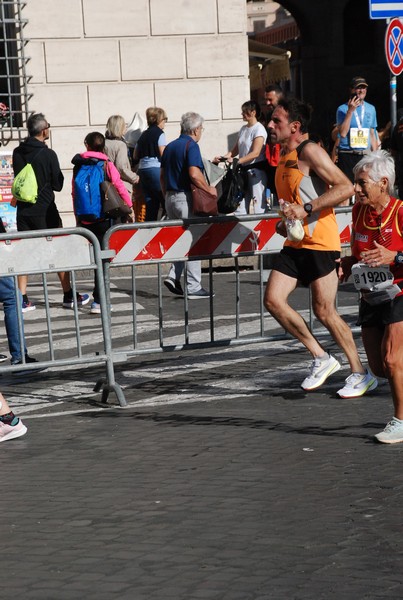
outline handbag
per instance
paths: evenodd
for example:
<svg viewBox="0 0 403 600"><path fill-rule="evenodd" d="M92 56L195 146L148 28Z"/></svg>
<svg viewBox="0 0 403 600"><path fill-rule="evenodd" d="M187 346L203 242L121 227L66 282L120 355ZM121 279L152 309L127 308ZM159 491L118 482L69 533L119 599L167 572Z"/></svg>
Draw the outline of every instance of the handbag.
<svg viewBox="0 0 403 600"><path fill-rule="evenodd" d="M192 200L193 207L192 211L195 215L200 216L214 216L218 215L217 200L217 196L212 194L209 192L195 186L196 185L191 184L191 188Z"/></svg>
<svg viewBox="0 0 403 600"><path fill-rule="evenodd" d="M105 180L100 185L103 196L103 200L102 204L103 208L103 212L107 217L115 219L116 218L126 216L131 213L131 208L123 201L114 185L110 182Z"/></svg>
<svg viewBox="0 0 403 600"><path fill-rule="evenodd" d="M218 216L217 195L209 192L197 187L191 183L192 207L192 211L194 215L199 216ZM190 142L187 142L185 149L185 156L187 160L188 147ZM205 178L208 184L210 185L210 183L207 176Z"/></svg>
<svg viewBox="0 0 403 600"><path fill-rule="evenodd" d="M117 189L110 181L106 179L106 169L105 172L105 180L100 185L102 197L102 212L108 217L114 219L120 217L124 217L131 213L132 208L127 205L121 197Z"/></svg>

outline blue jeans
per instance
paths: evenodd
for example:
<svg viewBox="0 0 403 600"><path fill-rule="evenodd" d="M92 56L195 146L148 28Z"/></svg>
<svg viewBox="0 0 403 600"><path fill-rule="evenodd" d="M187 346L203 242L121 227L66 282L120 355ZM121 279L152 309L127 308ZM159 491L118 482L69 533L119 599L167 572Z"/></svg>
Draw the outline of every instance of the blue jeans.
<svg viewBox="0 0 403 600"><path fill-rule="evenodd" d="M20 292L16 292L13 279L12 277L0 277L0 302L3 303L5 325L8 341L9 350L11 355L11 363L14 364L22 360L20 338L18 324L17 309L17 302L22 302ZM24 334L23 337L23 346L25 355L27 355L27 350L25 344Z"/></svg>
<svg viewBox="0 0 403 600"><path fill-rule="evenodd" d="M140 183L143 190L146 202L146 212L145 221L156 221L158 218L159 207L164 208L164 199L161 191L160 178L160 168L153 168L139 169L138 174L140 178Z"/></svg>

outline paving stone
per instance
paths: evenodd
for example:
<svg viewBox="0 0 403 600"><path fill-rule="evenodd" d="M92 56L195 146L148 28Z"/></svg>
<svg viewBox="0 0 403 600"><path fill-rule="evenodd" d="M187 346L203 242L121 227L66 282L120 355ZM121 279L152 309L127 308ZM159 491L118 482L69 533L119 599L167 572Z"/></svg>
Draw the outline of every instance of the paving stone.
<svg viewBox="0 0 403 600"><path fill-rule="evenodd" d="M403 486L400 466L403 456L403 444L388 448L374 443L371 436L383 427L391 412L390 391L385 387L366 398L348 401L337 399L335 393L344 374L311 395L299 389L302 364L310 362L300 347L267 345L222 350L234 358L222 369L208 364L219 355L209 351L134 359L120 371L127 384L125 391L131 406L124 410L110 408L87 412L81 395L69 406L82 409L79 414L46 412L47 418L23 417L29 429L26 437L2 445L1 456L9 471L0 495L6 511L2 524L2 566L8 582L2 589L2 600L203 600L385 600L403 598L403 548L400 520ZM157 390L172 394L176 404L140 405L144 400L155 396ZM48 376L49 388L57 382L67 388L73 382L67 372L63 382L60 375ZM213 392L213 385L227 387L236 382L230 399ZM163 369L178 369L173 379L164 379ZM201 399L190 402L182 401L190 391ZM206 368L188 369L194 360ZM143 378L148 368L153 375Z"/></svg>

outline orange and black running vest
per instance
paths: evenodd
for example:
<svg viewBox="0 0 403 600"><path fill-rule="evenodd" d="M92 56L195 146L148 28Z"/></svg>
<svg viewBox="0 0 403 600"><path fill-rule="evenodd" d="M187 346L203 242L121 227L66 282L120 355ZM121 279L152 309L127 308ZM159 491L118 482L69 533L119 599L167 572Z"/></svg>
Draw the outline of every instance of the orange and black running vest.
<svg viewBox="0 0 403 600"><path fill-rule="evenodd" d="M275 182L278 198L288 202L303 205L310 202L326 192L327 184L314 173L307 176L299 170L298 157L303 147L308 143L315 143L307 139L291 152L281 157L276 171ZM286 240L284 245L300 249L307 249L323 251L340 251L341 248L337 222L333 208L325 208L319 212L314 212L311 216L304 219L304 225L305 237L299 242Z"/></svg>

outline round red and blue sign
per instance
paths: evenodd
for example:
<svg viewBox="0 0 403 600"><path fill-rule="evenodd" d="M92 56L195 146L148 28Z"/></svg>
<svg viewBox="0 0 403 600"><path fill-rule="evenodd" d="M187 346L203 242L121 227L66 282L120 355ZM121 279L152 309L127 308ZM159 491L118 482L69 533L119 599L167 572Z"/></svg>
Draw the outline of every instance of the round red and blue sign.
<svg viewBox="0 0 403 600"><path fill-rule="evenodd" d="M400 75L403 70L403 24L399 19L395 18L389 24L386 31L385 40L385 53L389 69L395 76Z"/></svg>

